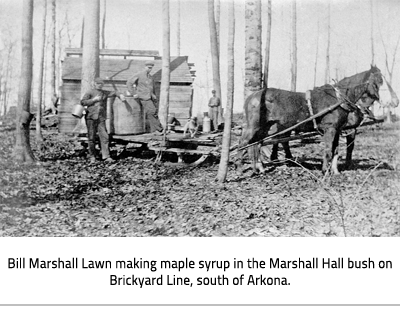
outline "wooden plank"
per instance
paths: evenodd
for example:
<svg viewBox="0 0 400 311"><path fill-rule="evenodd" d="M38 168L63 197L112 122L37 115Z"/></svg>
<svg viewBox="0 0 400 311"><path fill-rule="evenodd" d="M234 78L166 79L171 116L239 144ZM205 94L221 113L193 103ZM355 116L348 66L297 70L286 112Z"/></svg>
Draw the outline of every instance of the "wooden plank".
<svg viewBox="0 0 400 311"><path fill-rule="evenodd" d="M156 50L131 50L111 49L100 49L100 55L103 56L137 56L150 57L154 57L159 56L159 52ZM80 48L65 48L65 52L67 56L76 55L82 55L82 49Z"/></svg>
<svg viewBox="0 0 400 311"><path fill-rule="evenodd" d="M202 150L190 149L172 148L160 147L156 147L150 146L152 147L148 147L149 150L167 152L177 153L194 154L210 154L211 152L211 150Z"/></svg>

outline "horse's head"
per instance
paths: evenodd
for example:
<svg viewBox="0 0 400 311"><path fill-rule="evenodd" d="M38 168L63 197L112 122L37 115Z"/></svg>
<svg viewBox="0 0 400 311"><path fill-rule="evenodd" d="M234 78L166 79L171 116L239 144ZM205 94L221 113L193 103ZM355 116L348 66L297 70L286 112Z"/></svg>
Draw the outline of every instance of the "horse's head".
<svg viewBox="0 0 400 311"><path fill-rule="evenodd" d="M381 72L379 68L375 66L371 65L371 69L367 72L368 76L366 93L368 97L369 97L374 100L379 100L379 88L382 86L383 82L383 77Z"/></svg>

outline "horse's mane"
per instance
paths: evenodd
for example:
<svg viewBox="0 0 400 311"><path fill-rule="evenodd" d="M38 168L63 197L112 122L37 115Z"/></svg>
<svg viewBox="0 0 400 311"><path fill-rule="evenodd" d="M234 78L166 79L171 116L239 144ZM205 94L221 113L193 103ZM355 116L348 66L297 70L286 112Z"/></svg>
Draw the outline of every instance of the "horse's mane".
<svg viewBox="0 0 400 311"><path fill-rule="evenodd" d="M357 86L367 82L369 78L371 73L372 73L374 68L371 68L370 70L359 73L349 77L346 77L341 80L335 84L337 87L342 88L353 88Z"/></svg>

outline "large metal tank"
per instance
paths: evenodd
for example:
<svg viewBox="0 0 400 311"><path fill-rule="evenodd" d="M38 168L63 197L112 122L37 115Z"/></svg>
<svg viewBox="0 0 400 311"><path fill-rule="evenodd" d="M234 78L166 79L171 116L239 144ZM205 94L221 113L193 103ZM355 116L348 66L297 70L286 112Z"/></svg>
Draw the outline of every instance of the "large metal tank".
<svg viewBox="0 0 400 311"><path fill-rule="evenodd" d="M112 111L110 117L111 122L110 127L110 133L118 135L128 135L145 133L146 132L144 111L142 105L132 97L126 97L126 101L121 101L117 97L112 105Z"/></svg>

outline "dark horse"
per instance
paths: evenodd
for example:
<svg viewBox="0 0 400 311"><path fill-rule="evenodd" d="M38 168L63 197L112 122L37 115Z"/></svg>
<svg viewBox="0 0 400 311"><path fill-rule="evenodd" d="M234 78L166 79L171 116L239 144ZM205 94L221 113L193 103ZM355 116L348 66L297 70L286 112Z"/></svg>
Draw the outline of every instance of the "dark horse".
<svg viewBox="0 0 400 311"><path fill-rule="evenodd" d="M315 88L311 91L309 96L311 107L307 105L306 93L292 92L273 88L263 89L252 94L246 99L244 107L246 116L247 127L243 132L239 149L239 169L242 170L244 149L246 145L258 142L268 136L282 131L302 122L312 115L322 114L317 118L315 123L311 121L304 123L293 129L297 132L305 132L318 131L323 133L324 149L322 171L327 171L332 160L332 172L337 173L337 150L340 132L345 128L356 128L361 122L363 118L363 110L373 104L374 100L379 100L379 88L383 82L380 70L372 65L370 70L345 78L334 85L326 85ZM248 148L254 171L258 169L263 172L263 167L259 159L259 143ZM347 147L346 164L350 164L354 146L355 132L347 136ZM287 159L292 157L288 142L282 142ZM271 157L272 161L277 158L277 144L273 146ZM290 136L290 132L277 136L279 138ZM331 106L336 106L336 108L329 110Z"/></svg>

